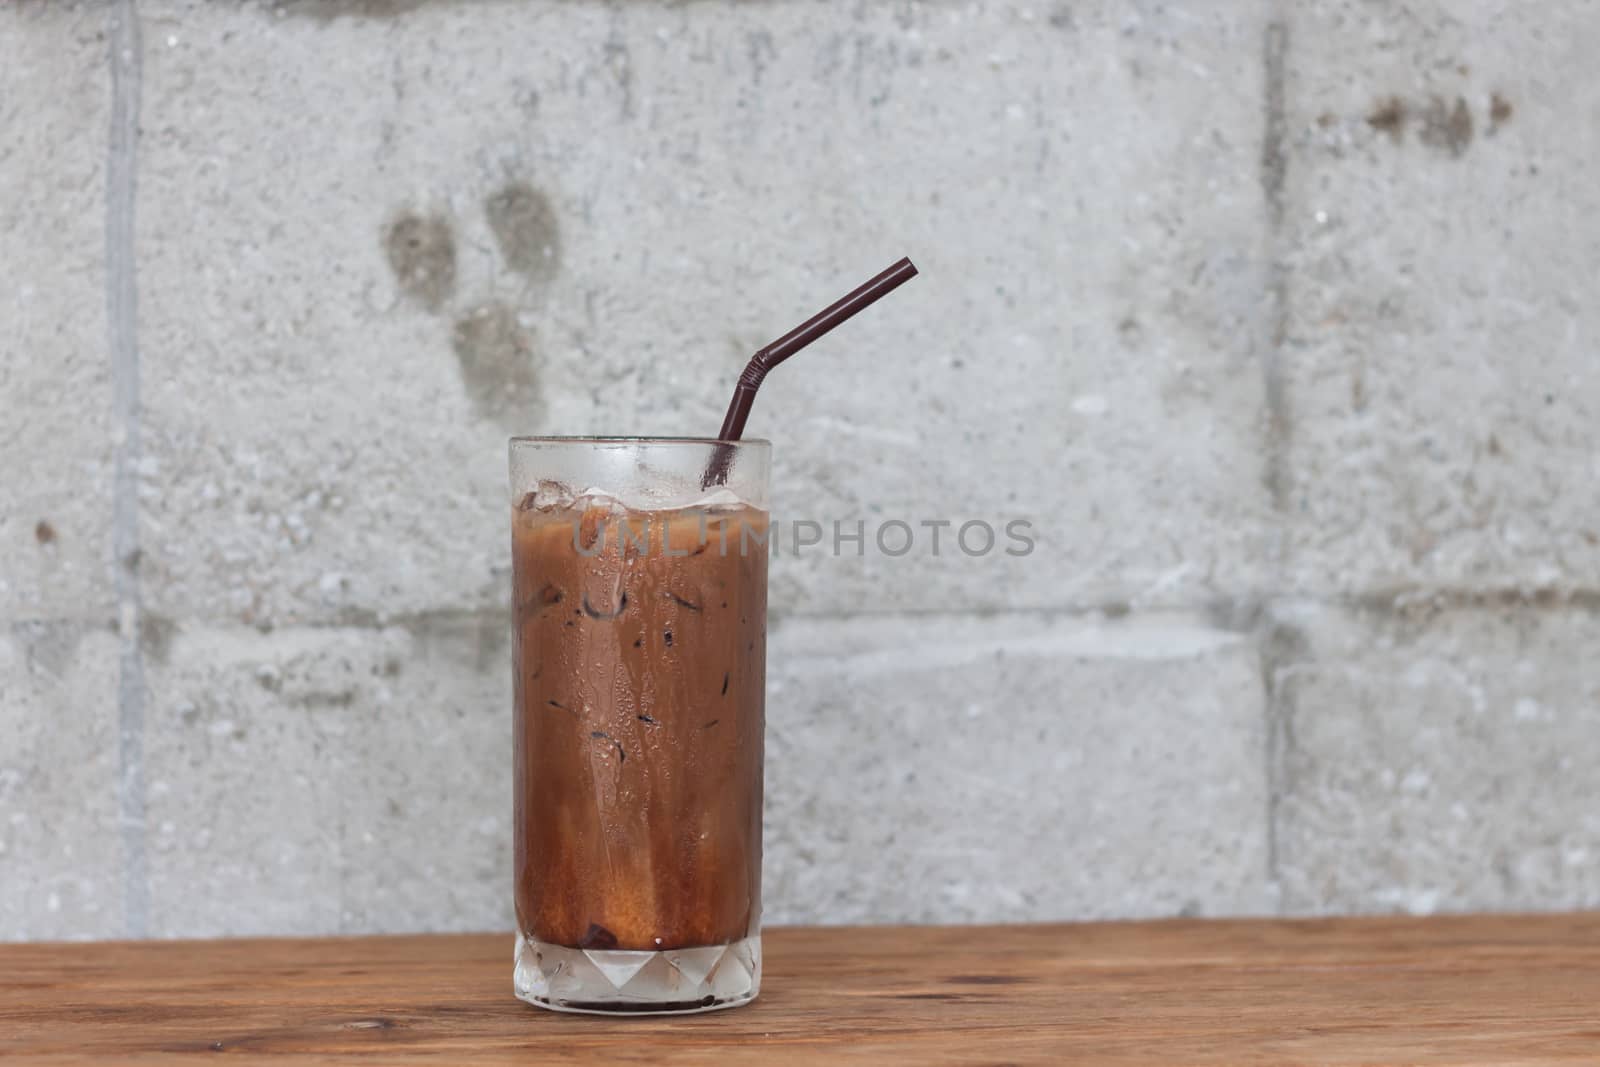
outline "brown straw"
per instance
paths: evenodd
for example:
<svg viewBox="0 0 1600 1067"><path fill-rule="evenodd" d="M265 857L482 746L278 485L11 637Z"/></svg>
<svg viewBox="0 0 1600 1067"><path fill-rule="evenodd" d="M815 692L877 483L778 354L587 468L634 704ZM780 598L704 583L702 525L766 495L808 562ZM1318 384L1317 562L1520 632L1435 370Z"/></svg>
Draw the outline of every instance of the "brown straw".
<svg viewBox="0 0 1600 1067"><path fill-rule="evenodd" d="M740 440L757 392L766 374L779 364L918 274L909 258L903 258L890 267L754 354L739 378L719 435L721 442L735 442ZM732 457L732 449L725 445L717 447L702 482L704 488L725 482Z"/></svg>

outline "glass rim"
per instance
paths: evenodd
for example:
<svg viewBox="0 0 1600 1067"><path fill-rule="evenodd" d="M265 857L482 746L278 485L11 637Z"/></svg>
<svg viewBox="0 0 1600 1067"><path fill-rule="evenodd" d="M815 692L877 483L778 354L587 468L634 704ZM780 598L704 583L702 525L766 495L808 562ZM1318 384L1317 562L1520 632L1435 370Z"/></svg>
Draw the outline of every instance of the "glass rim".
<svg viewBox="0 0 1600 1067"><path fill-rule="evenodd" d="M615 445L624 446L650 444L668 444L710 446L723 446L734 448L749 446L770 447L771 443L768 439L748 438L732 441L714 438L661 436L618 436L584 435L551 436L519 435L508 438L510 445L566 444Z"/></svg>

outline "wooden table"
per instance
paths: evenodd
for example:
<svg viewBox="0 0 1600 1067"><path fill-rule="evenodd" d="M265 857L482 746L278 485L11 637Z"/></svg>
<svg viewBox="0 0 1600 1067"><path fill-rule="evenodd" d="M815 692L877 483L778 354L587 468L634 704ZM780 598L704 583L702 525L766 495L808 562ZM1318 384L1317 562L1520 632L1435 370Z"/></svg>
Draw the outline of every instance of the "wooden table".
<svg viewBox="0 0 1600 1067"><path fill-rule="evenodd" d="M1203 921L999 927L777 929L766 932L763 995L752 1007L693 1017L608 1019L547 1013L512 999L510 935L0 946L0 1060L74 1063L177 1062L225 1054L229 1063L252 1060L383 1063L904 1063L1323 1064L1600 1063L1600 914L1560 916L1310 921Z"/></svg>

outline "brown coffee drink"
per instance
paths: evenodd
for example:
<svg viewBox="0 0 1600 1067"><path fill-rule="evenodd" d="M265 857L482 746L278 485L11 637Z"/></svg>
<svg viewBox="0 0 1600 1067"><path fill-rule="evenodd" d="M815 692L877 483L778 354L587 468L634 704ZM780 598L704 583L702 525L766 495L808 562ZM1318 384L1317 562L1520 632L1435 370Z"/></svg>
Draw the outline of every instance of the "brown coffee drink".
<svg viewBox="0 0 1600 1067"><path fill-rule="evenodd" d="M605 498L529 493L512 516L515 599L515 905L519 930L527 939L580 949L661 950L732 943L758 931L760 893L766 591L768 518L764 511L735 503L698 509L632 510Z"/></svg>

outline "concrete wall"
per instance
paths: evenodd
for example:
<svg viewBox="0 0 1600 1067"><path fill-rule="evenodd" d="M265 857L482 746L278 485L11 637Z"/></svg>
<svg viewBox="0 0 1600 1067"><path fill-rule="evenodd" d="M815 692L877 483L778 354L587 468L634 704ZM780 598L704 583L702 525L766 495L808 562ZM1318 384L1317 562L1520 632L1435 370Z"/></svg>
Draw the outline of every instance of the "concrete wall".
<svg viewBox="0 0 1600 1067"><path fill-rule="evenodd" d="M749 351L904 252L924 277L769 380L749 431L776 441L776 510L829 518L1029 518L1039 534L1032 556L780 557L772 573L767 897L770 921L996 920L1600 906L1600 344L1600 230L1600 10L1576 0L1523 8L1497 2L1107 3L497 0L27 2L0 6L0 730L0 939L507 928L510 884L505 438L509 432L710 434Z"/></svg>

